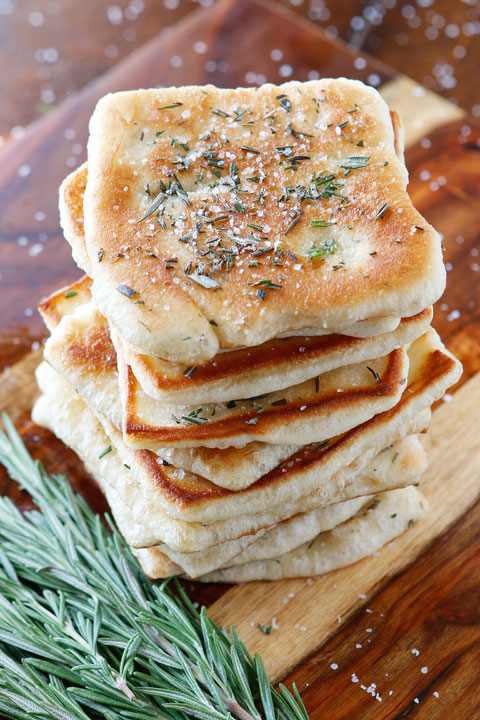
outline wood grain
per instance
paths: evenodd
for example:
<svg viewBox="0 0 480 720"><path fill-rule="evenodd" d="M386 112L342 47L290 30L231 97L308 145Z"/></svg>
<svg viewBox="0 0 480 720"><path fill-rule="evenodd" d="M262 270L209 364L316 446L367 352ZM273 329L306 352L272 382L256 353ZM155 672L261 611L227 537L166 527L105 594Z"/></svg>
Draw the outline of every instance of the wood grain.
<svg viewBox="0 0 480 720"><path fill-rule="evenodd" d="M49 112L62 101L123 60L132 52L160 33L166 36L180 19L195 11L198 3L191 0L146 1L117 0L114 4L93 0L53 2L49 0L22 0L21 4L5 2L0 25L0 71L3 93L0 133L6 133L14 126L22 126ZM410 3L409 12L404 10L405 3L378 3L362 0L295 0L271 0L308 19L330 33L405 73L470 110L479 100L479 37L474 30L480 11L480 3L473 0L435 0L435 5ZM439 70L446 64L451 68L452 81L446 81ZM438 35L430 40L426 38L436 27Z"/></svg>
<svg viewBox="0 0 480 720"><path fill-rule="evenodd" d="M364 600L349 621L342 625L323 647L285 679L286 684L296 683L311 715L311 720L319 720L327 716L336 720L375 720L398 719L412 716L419 720L471 720L480 717L480 697L478 691L478 668L480 664L480 615L479 611L480 581L478 576L480 512L479 501L466 515L426 549L412 565L384 587L375 597ZM376 686L374 696L365 690ZM382 699L381 703L374 697L377 692ZM339 668L332 670L331 664L336 664Z"/></svg>

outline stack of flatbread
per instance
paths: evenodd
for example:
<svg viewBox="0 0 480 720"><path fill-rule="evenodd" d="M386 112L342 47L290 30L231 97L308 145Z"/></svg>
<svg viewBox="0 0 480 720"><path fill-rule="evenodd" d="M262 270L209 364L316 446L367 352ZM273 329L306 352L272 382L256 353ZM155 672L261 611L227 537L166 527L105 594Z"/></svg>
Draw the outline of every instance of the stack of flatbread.
<svg viewBox="0 0 480 720"><path fill-rule="evenodd" d="M236 582L318 574L358 561L408 529L427 509L417 487L427 461L418 435L428 427L431 407L460 376L460 366L430 327L433 304L443 292L445 277L439 236L412 206L407 193L401 125L376 91L356 81L338 79L231 90L205 86L116 93L100 100L91 120L87 164L66 178L60 189L61 222L76 263L87 275L43 301L39 308L51 333L37 375L41 393L32 416L76 451L105 493L118 526L150 578L181 575L206 581Z"/></svg>

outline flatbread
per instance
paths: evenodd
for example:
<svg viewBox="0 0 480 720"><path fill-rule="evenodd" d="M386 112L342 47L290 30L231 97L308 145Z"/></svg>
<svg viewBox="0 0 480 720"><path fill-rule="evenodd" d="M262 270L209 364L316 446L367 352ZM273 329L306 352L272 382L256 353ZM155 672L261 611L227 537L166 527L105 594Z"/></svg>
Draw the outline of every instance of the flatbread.
<svg viewBox="0 0 480 720"><path fill-rule="evenodd" d="M377 502L351 519L327 532L320 534L313 544L305 543L297 548L274 559L253 561L227 569L213 572L198 579L204 582L220 582L235 583L256 580L275 580L292 577L302 577L322 574L354 563L372 554L384 545L403 533L424 515L427 509L427 501L416 488L411 487L382 493L374 498ZM151 576L154 565L150 565L148 554L144 552L138 558L146 574Z"/></svg>
<svg viewBox="0 0 480 720"><path fill-rule="evenodd" d="M59 194L59 201L60 219L65 238L71 247L73 257L77 264L87 275L91 274L90 262L87 255L83 223L83 201L87 179L87 171L88 163L84 163L65 178L60 187ZM280 337L325 335L333 332L360 338L371 337L393 331L399 324L400 318L391 316L362 320L342 328L328 329L317 327L304 329L293 332L282 333ZM135 349L130 346L133 353Z"/></svg>
<svg viewBox="0 0 480 720"><path fill-rule="evenodd" d="M35 422L51 429L57 436L74 449L105 490L112 511L127 542L135 547L148 547L163 543L181 553L197 553L210 547L241 538L243 543L248 544L258 538L258 533L296 514L327 505L378 492L393 487L405 485L419 478L425 466L425 456L415 437L411 436L380 452L373 450L348 468L344 469L318 487L317 492L294 503L271 506L253 515L238 516L211 523L188 522L167 516L157 498L159 488L141 485L135 480L133 471L137 455L132 453L129 464L123 463L112 442L81 398L64 379L43 363L37 371L38 382L43 394L36 402L32 415ZM416 419L389 440L396 441L408 432L417 432L423 428L426 421L425 417ZM356 482L348 482L353 473ZM362 473L358 472L360 467L366 468Z"/></svg>
<svg viewBox="0 0 480 720"><path fill-rule="evenodd" d="M49 384L47 394L42 395L35 405L33 413L35 421L52 429L79 453L89 470L93 473L106 496L119 528L128 541L132 542L131 528L136 524L133 515L133 497L140 493L126 467L121 464L114 450L105 453L107 439L98 423L80 398L71 389L65 388L66 382L57 375L58 382ZM344 500L344 492L339 495L339 502L310 512L292 517L276 525L259 529L256 533L247 535L191 553L181 553L163 544L155 548L158 558L162 557L162 575L188 573L192 578L228 564L238 564L255 559L268 558L287 551L344 521L355 514L365 503L370 504L372 500L364 497ZM423 458L423 451L416 437L411 435L380 453L371 464L365 474L361 489L374 494L388 487L405 483L405 467L417 463L415 456ZM157 510L156 517L173 526L183 525L178 521L166 519L161 510ZM195 533L195 525L187 530Z"/></svg>
<svg viewBox="0 0 480 720"><path fill-rule="evenodd" d="M372 498L360 497L329 505L307 513L297 515L274 526L261 531L253 536L248 536L195 553L179 553L165 545L157 546L159 550L178 566L181 574L186 573L189 577L194 578L226 566L242 564L252 557L260 558L273 552L272 556L285 552L301 544L302 539L310 540L318 534L329 530L350 518L363 506L372 502Z"/></svg>
<svg viewBox="0 0 480 720"><path fill-rule="evenodd" d="M215 448L242 447L254 441L283 445L289 443L302 445L309 441L322 441L343 432L392 407L399 401L407 381L408 369L408 354L402 347L392 350L387 356L338 368L288 388L247 399L224 403L204 403L200 405L175 405L155 400L145 394L131 368L125 361L115 331L110 329L117 356L119 390L122 405L123 433L126 444L135 449L146 448L156 451L160 448L211 447Z"/></svg>
<svg viewBox="0 0 480 720"><path fill-rule="evenodd" d="M110 94L99 101L91 119L88 147L88 177L84 201L85 242L93 280L92 291L97 306L126 341L148 354L188 365L198 365L217 355L218 349L258 345L279 334L307 327L340 328L361 320L385 316L414 316L438 299L446 283L439 236L412 206L406 190L407 175L388 108L378 92L356 80L338 79L224 90L210 86L141 90Z"/></svg>

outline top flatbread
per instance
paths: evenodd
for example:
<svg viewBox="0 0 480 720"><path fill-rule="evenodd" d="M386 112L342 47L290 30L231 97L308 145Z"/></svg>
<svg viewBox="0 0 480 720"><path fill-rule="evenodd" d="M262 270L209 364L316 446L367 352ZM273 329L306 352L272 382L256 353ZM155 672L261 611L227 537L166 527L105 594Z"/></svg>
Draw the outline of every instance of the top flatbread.
<svg viewBox="0 0 480 720"><path fill-rule="evenodd" d="M77 264L87 275L91 275L91 265L87 254L84 230L83 203L87 179L87 171L88 163L84 163L64 179L59 190L59 204L60 220L64 233L65 238L71 247L74 260ZM341 328L309 328L282 333L277 337L306 336L315 336L335 333L360 338L372 337L395 330L399 324L401 318L390 316L384 316L360 321ZM139 358L143 361L150 360L154 365L159 358L139 354ZM126 344L131 353L135 353L135 348Z"/></svg>
<svg viewBox="0 0 480 720"><path fill-rule="evenodd" d="M99 102L90 122L88 178L84 202L85 243L93 277L92 293L99 308L125 340L147 353L186 364L205 362L223 348L257 345L281 333L307 327L338 328L369 317L414 315L439 298L445 283L439 236L413 208L406 191L407 172L395 149L397 139L387 106L376 91L357 81L339 79L263 86L257 89L220 90L212 86L142 90L108 95Z"/></svg>

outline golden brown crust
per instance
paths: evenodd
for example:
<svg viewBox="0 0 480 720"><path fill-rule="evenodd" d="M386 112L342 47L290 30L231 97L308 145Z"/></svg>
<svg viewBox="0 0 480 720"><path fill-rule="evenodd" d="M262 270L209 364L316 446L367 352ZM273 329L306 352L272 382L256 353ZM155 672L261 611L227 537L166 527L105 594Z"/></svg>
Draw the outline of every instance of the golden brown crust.
<svg viewBox="0 0 480 720"><path fill-rule="evenodd" d="M38 305L38 309L48 329L52 331L58 324L64 316L70 314L79 306L91 300L91 280L86 276L82 276L79 280L72 284L56 291L44 300Z"/></svg>
<svg viewBox="0 0 480 720"><path fill-rule="evenodd" d="M275 431L285 427L292 434L292 422L298 422L301 417L302 424L315 421L319 414L326 419L336 413L345 413L362 404L368 405L372 402L398 398L400 385L406 382L406 353L402 347L391 352L386 359L386 365L374 380L366 370L366 378L361 378L358 387L349 387L339 392L337 387L329 391L311 392L284 404L272 405L267 399L264 404L260 401L263 412L259 413L259 404L251 402L252 408L239 411L223 419L209 418L207 422L189 424L185 421L161 427L149 425L146 421L141 422L138 404L139 385L130 367L126 365L124 369L124 375L120 366L120 381L125 383L124 420L123 430L126 439L132 441L137 445L152 444L170 446L180 444L185 446L206 444L213 439L224 442L229 439L233 440L248 433L250 440L268 439ZM315 386L315 380L311 380L312 390Z"/></svg>
<svg viewBox="0 0 480 720"><path fill-rule="evenodd" d="M257 345L278 333L311 325L338 327L365 318L391 314L413 315L438 298L445 284L439 237L412 206L406 191L406 170L396 155L400 150L399 127L377 94L359 83L340 79L262 87L258 90L221 91L210 86L116 94L102 99L92 119L86 199L86 240L94 278L94 295L100 308L126 340L150 353L188 363L205 361L221 348ZM160 178L181 184L187 194L169 195L164 203L167 228L160 229L155 215L138 223L150 201L143 189ZM293 188L303 186L308 194L312 177L325 178L327 173L334 174L335 191L321 197L327 182L320 178L314 197L303 201ZM115 288L122 283L132 287L143 305L119 295ZM206 289L188 277L213 278L219 287ZM352 157L369 158L364 167L345 169ZM247 123L234 121L237 106L246 110ZM307 258L312 247L327 249L317 260ZM311 227L311 220L336 221L327 228ZM100 247L106 251L101 265L94 262ZM236 264L227 266L221 259L233 253ZM282 95L287 96L289 110L281 105ZM219 183L217 196L209 185ZM238 173L229 170L231 162L238 167ZM206 244L220 237L220 245Z"/></svg>

